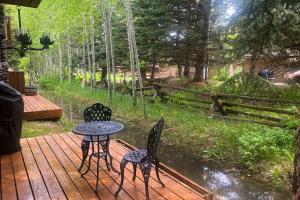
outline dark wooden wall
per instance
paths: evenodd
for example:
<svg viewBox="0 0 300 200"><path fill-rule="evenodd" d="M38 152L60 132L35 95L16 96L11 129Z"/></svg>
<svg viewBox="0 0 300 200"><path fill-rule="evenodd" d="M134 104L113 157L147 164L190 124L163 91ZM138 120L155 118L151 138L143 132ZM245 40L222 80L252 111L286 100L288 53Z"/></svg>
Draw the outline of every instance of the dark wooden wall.
<svg viewBox="0 0 300 200"><path fill-rule="evenodd" d="M9 71L8 77L9 79L9 84L21 93L23 94L24 93L25 81L24 72L13 71Z"/></svg>

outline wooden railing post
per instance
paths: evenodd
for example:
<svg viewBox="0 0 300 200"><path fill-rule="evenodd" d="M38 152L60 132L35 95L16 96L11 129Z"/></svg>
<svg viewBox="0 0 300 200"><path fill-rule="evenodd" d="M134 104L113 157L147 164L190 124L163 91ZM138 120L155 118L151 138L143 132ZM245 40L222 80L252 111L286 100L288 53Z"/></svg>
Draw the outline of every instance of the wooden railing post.
<svg viewBox="0 0 300 200"><path fill-rule="evenodd" d="M212 93L211 96L210 96L213 102L211 107L210 110L210 114L212 114L216 111L219 111L223 116L227 116L228 114L225 109L223 105L220 101L218 95L216 93Z"/></svg>
<svg viewBox="0 0 300 200"><path fill-rule="evenodd" d="M300 199L300 127L299 127L296 132L295 136L296 142L296 150L294 158L294 164L293 181L292 187L293 193L293 199L296 200ZM299 116L300 118L300 107L298 111Z"/></svg>

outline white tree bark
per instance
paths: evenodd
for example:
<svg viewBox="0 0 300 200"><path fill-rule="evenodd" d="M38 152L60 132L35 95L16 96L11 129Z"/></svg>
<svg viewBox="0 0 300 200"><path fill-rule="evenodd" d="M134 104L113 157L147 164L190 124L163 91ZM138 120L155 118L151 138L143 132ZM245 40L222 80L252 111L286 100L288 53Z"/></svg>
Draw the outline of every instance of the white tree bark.
<svg viewBox="0 0 300 200"><path fill-rule="evenodd" d="M69 75L69 84L73 83L72 82L73 74L72 59L72 51L71 42L71 38L69 34L68 34L67 38L68 36L68 59Z"/></svg>
<svg viewBox="0 0 300 200"><path fill-rule="evenodd" d="M145 117L146 117L145 103L144 98L143 86L143 82L140 69L139 62L138 52L136 43L135 32L133 23L133 19L131 6L129 0L125 0L125 6L127 18L128 39L129 45L130 58L133 81L132 86L134 103L136 103L135 97L136 89L135 76L139 77L138 78L140 89L141 99L143 112Z"/></svg>
<svg viewBox="0 0 300 200"><path fill-rule="evenodd" d="M94 23L94 19L92 15L90 16L91 24L91 48L92 64L92 75L91 75L93 78L93 82L92 87L95 88L96 82L96 69L95 52L95 34Z"/></svg>
<svg viewBox="0 0 300 200"><path fill-rule="evenodd" d="M114 50L113 46L112 29L112 9L110 6L108 9L108 18L107 16L108 24L108 32L109 36L110 50L111 64L113 75L113 93L115 93L116 89L116 68L115 63Z"/></svg>
<svg viewBox="0 0 300 200"><path fill-rule="evenodd" d="M111 84L111 67L110 50L109 39L108 26L107 5L107 1L105 0L103 6L103 10L104 28L105 43L106 51L106 56L107 74L107 78L108 96L110 101L112 101Z"/></svg>
<svg viewBox="0 0 300 200"><path fill-rule="evenodd" d="M62 50L62 46L60 38L60 36L58 36L59 40L59 71L60 83L64 82L63 81L63 65Z"/></svg>
<svg viewBox="0 0 300 200"><path fill-rule="evenodd" d="M86 87L87 77L86 59L86 38L84 38L83 45L82 44L83 48L83 52L82 50L83 58L82 62L83 74L82 87L84 88ZM86 19L84 15L83 16L83 32L86 33Z"/></svg>

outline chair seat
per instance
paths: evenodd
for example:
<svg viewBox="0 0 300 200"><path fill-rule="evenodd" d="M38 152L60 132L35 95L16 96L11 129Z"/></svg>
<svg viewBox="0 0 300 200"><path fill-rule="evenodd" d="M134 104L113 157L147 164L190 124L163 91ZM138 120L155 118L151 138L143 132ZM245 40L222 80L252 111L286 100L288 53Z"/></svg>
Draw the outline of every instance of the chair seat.
<svg viewBox="0 0 300 200"><path fill-rule="evenodd" d="M139 163L141 160L147 156L147 150L136 150L132 151L128 153L124 156L124 160L125 159L129 162L135 163Z"/></svg>
<svg viewBox="0 0 300 200"><path fill-rule="evenodd" d="M99 136L99 138L100 142L105 141L107 140L107 136ZM90 142L91 142L91 137L89 136L85 136L84 135L83 140ZM97 140L97 136L94 136L93 139L94 142L98 141Z"/></svg>

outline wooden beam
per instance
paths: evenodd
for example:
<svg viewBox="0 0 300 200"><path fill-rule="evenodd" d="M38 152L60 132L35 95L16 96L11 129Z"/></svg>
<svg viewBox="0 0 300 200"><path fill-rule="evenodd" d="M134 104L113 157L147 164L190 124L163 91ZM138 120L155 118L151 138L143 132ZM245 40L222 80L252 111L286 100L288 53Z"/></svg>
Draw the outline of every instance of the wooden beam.
<svg viewBox="0 0 300 200"><path fill-rule="evenodd" d="M1 0L1 3L8 4L23 6L28 7L37 8L39 5L41 1L42 0Z"/></svg>

